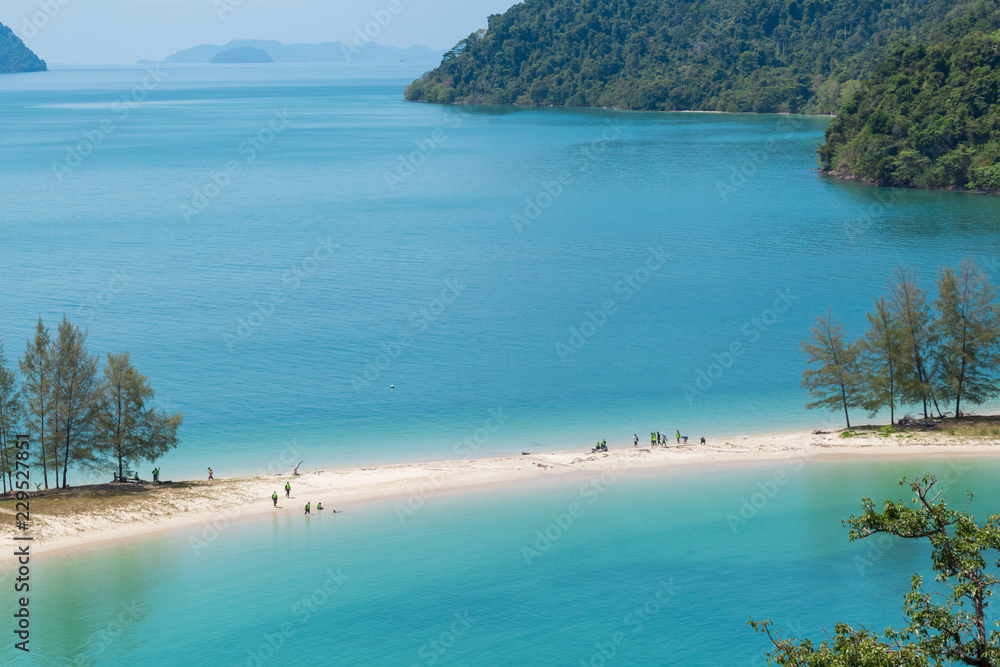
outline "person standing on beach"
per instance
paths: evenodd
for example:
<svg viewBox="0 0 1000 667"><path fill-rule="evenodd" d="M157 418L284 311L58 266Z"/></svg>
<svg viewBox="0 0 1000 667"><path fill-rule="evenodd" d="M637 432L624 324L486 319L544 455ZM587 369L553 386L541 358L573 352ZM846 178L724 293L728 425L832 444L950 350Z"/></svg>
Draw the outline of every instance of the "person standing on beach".
<svg viewBox="0 0 1000 667"><path fill-rule="evenodd" d="M159 473L158 468L154 468L152 472L153 481L154 485L158 483L158 477Z"/></svg>
<svg viewBox="0 0 1000 667"><path fill-rule="evenodd" d="M209 480L213 480L214 479L213 474L213 472L212 468L208 468L208 478Z"/></svg>
<svg viewBox="0 0 1000 667"><path fill-rule="evenodd" d="M286 494L286 498L290 498L290 492L291 486L290 488L290 483L286 482L285 488Z"/></svg>
<svg viewBox="0 0 1000 667"><path fill-rule="evenodd" d="M308 501L305 507L305 515L310 515L310 504Z"/></svg>
<svg viewBox="0 0 1000 667"><path fill-rule="evenodd" d="M634 447L637 447L638 441L638 439L637 434L634 434L633 443L634 441Z"/></svg>
<svg viewBox="0 0 1000 667"><path fill-rule="evenodd" d="M679 444L681 441L681 434L679 430L676 431L676 435L677 443Z"/></svg>
<svg viewBox="0 0 1000 667"><path fill-rule="evenodd" d="M278 495L276 491L272 493L272 498L274 506L275 508L277 505Z"/></svg>

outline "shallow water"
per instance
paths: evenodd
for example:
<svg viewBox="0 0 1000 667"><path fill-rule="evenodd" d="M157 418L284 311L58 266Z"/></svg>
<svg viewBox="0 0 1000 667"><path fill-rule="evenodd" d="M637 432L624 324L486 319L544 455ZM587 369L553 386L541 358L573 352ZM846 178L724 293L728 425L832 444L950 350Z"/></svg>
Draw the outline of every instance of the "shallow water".
<svg viewBox="0 0 1000 667"><path fill-rule="evenodd" d="M820 639L838 620L880 628L901 622L901 602L913 573L927 568L928 546L899 540L849 542L841 519L859 511L861 497L904 499L909 494L895 484L900 476L937 472L952 505L964 505L966 489L978 492L970 509L982 519L998 507L997 460L940 458L922 460L741 464L682 467L664 471L628 471L533 481L482 490L345 506L343 514L300 515L305 498L295 498L271 519L226 523L37 559L32 567L32 654L23 664L179 665L188 664L249 665L479 665L762 665L766 643L745 624L748 618L772 618L781 634ZM13 650L5 641L0 654L8 660Z"/></svg>

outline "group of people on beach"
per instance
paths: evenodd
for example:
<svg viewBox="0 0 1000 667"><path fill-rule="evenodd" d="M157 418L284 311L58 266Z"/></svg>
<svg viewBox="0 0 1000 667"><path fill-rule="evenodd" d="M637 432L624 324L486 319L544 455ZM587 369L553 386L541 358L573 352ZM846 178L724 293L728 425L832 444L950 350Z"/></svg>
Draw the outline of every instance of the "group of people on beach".
<svg viewBox="0 0 1000 667"><path fill-rule="evenodd" d="M666 434L657 431L655 432L651 432L651 447L662 446L666 446L669 438ZM682 433L677 429L675 436L677 444L688 444L689 436L680 434ZM637 446L638 442L638 437L636 433L634 436L634 446ZM702 436L699 443L703 445L706 444L706 439Z"/></svg>
<svg viewBox="0 0 1000 667"><path fill-rule="evenodd" d="M291 487L290 482L286 482L284 489L286 498L290 498ZM311 502L307 502L305 506L304 513L306 515L311 515ZM272 499L274 507L277 508L278 496L276 491L272 493ZM321 502L317 502L316 511L321 511L324 509ZM332 513L341 513L337 510L333 510Z"/></svg>
<svg viewBox="0 0 1000 667"><path fill-rule="evenodd" d="M651 432L651 446L666 446L669 438L666 434L656 431ZM597 443L591 452L608 452L606 440L597 441ZM677 444L687 444L690 436L682 435L678 429L675 434ZM633 434L633 446L638 448L639 439L637 434ZM706 441L705 437L700 437L700 444L705 445Z"/></svg>

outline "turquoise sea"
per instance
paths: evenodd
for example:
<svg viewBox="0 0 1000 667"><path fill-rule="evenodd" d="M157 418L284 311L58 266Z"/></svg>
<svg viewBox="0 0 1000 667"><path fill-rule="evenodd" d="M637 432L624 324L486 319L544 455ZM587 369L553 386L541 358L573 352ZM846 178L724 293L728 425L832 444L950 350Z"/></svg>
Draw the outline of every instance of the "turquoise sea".
<svg viewBox="0 0 1000 667"><path fill-rule="evenodd" d="M631 113L602 110L451 108L402 102L401 89L421 68L400 66L62 70L0 78L0 179L5 205L0 227L0 336L10 357L20 356L39 314L53 328L63 313L90 331L90 350L99 354L128 349L168 410L184 412L183 445L159 464L166 479L201 476L209 465L221 476L268 468L284 456L314 466L447 458L631 441L631 434L659 430L706 437L836 424L839 418L804 412L799 345L814 318L833 306L856 336L892 268L901 262L920 267L929 281L938 267L973 253L995 266L1000 226L995 198L959 194L883 190L823 178L814 171L816 146L829 119L779 116ZM503 428L478 438L491 410L502 413Z"/></svg>
<svg viewBox="0 0 1000 667"><path fill-rule="evenodd" d="M32 567L32 653L14 662L9 640L0 645L3 664L58 665L502 665L763 667L766 642L746 625L748 618L771 618L781 635L822 639L838 620L879 628L902 623L901 602L914 572L927 570L928 545L886 538L850 544L840 519L859 512L861 497L905 499L897 478L935 471L953 504L964 506L966 489L979 491L970 509L980 517L995 511L1000 498L995 482L1000 466L995 459L941 458L921 462L875 461L852 463L790 461L674 469L654 473L629 471L525 483L432 497L411 513L406 498L346 507L343 514L301 517L297 497L292 511L278 510L273 518L239 523L224 520L190 530L36 559Z"/></svg>
<svg viewBox="0 0 1000 667"><path fill-rule="evenodd" d="M166 410L185 412L181 447L159 463L166 479L289 469L450 458L581 447L603 437L614 447L652 430L711 436L839 425L838 418L803 410L801 342L814 318L833 306L854 336L864 328L864 314L898 263L918 266L929 284L937 268L973 254L995 271L1000 238L996 199L975 195L886 190L822 178L813 155L828 119L779 116L630 113L607 110L448 108L402 102L402 88L425 68L403 65L63 69L0 78L0 336L9 357L19 357L39 315L53 328L63 313L87 329L93 353L129 350ZM779 627L815 637L839 619L881 626L898 620L900 595L927 554L914 544L889 545L871 569L857 567L870 545L850 545L839 522L867 495L901 494L893 480L931 468L948 473L941 462L774 464L624 474L610 482L577 478L434 497L417 515L400 520L393 501L358 506L343 515L232 523L200 549L205 529L37 560L36 664L222 664L580 664L759 665L763 642L744 625L748 615L774 617ZM956 481L981 493L975 507L994 512L996 463L978 461ZM789 479L744 526L726 520L786 468ZM557 539L534 560L523 555L543 535L556 522ZM574 501L586 510L565 529L557 524Z"/></svg>

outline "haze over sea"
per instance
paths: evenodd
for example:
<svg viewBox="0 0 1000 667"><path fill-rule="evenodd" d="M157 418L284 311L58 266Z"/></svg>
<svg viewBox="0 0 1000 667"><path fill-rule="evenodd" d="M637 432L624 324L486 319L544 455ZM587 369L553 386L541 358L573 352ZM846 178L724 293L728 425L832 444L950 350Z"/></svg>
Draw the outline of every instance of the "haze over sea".
<svg viewBox="0 0 1000 667"><path fill-rule="evenodd" d="M918 266L929 283L937 267L973 254L994 271L999 240L995 198L954 193L891 191L823 178L812 169L827 118L546 109L452 108L404 103L401 89L426 66L273 66L75 69L0 78L0 180L5 204L0 226L0 335L9 357L19 356L39 314L53 328L62 314L89 330L92 353L129 350L167 410L185 412L181 447L159 463L166 479L199 478L210 465L222 478L305 460L305 468L492 455L628 442L655 429L698 437L836 425L836 418L803 411L800 344L814 318L833 305L853 336L863 329L865 312L898 262ZM995 505L995 462L957 468L943 460L931 463L775 464L611 476L591 505L580 478L516 485L473 495L439 495L405 521L390 500L304 521L300 516L231 525L202 550L184 533L38 561L37 665L71 655L116 664L248 664L285 621L296 631L263 664L634 664L711 665L758 664L763 642L743 625L749 613L814 636L837 620L898 623L900 594L927 554L915 545L890 545L873 571L857 566L871 545L849 545L839 522L866 496L902 495L894 480L934 468ZM587 512L531 563L522 552L575 501ZM776 492L745 527L727 521L763 484ZM662 592L659 608L638 629L629 613ZM330 599L304 617L295 602L324 588ZM133 601L139 609L120 636L104 632ZM619 630L630 634L611 658L600 652ZM451 631L454 644L440 651L429 644ZM768 487L776 469L789 474L787 485ZM349 579L323 588L337 568Z"/></svg>

